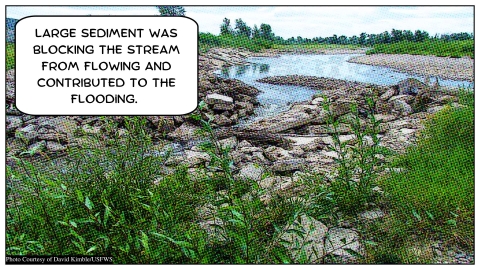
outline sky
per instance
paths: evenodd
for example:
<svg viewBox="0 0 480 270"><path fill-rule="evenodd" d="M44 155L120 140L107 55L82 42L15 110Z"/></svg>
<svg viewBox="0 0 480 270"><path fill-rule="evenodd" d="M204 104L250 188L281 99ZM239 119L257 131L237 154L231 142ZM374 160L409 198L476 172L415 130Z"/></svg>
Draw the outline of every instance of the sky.
<svg viewBox="0 0 480 270"><path fill-rule="evenodd" d="M240 7L230 6L203 7L185 6L186 15L198 22L200 32L209 32L213 34L219 34L219 27L225 17L230 19L233 26L236 18L242 18L251 28L255 23L258 27L261 23L270 24L275 34L284 38L301 36L307 38L332 36L333 34L350 36L358 35L362 32L371 33L379 33L394 29L414 31L418 29L428 31L431 35L461 32L473 33L473 7L400 7L384 6L330 7L312 6L306 7L244 6ZM156 8L152 6L104 7L70 7L66 6L52 7L16 7L8 6L7 11L7 17L18 19L33 15L158 15Z"/></svg>

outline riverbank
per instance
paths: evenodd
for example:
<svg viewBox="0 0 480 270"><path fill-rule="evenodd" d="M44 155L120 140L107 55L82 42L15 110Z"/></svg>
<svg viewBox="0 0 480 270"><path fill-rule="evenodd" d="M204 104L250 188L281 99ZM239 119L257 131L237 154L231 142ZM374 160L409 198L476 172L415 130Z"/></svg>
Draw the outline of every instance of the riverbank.
<svg viewBox="0 0 480 270"><path fill-rule="evenodd" d="M474 76L473 70L474 66L474 60L468 57L456 58L430 56L399 54L373 54L371 55L364 55L351 58L348 62L368 65L388 67L399 71L417 75L435 77L439 77L443 79L465 81L474 82Z"/></svg>
<svg viewBox="0 0 480 270"><path fill-rule="evenodd" d="M112 204L114 215L105 218L104 226L82 224L79 233L96 232L100 235L114 235L112 245L125 246L124 241L130 241L130 247L142 242L143 248L154 241L161 246L158 260L167 263L231 262L233 255L242 256L246 244L251 253L262 255L241 257L246 263L279 263L276 252L280 252L284 262L301 263L335 262L339 263L370 262L361 260L368 246L364 241L369 224L381 224L391 217L389 210L379 199L384 192L376 182L370 182L361 190L356 188L342 198L342 191L336 183L348 183L352 188L374 177L405 169L390 166L387 153L401 153L414 144L426 120L434 113L445 108L460 107L457 96L442 94L425 96L422 91L430 88L415 80L404 81L392 86L384 86L309 76L265 77L264 83L284 85L300 85L322 90L322 94L303 102L294 103L287 111L254 122L241 129L235 126L238 121L252 115L256 106L257 89L237 80L219 78L212 73L226 66L247 64L246 58L256 55L247 51L232 49L213 49L200 56L199 92L203 105L192 115L169 117L156 116L140 117L39 117L17 114L12 105L7 116L7 157L38 157L45 154L69 154L71 149L85 152L70 171L66 166L55 175L38 178L48 181L57 181L52 189L41 190L46 198L54 198L52 191L67 195L67 207L59 200L48 201L47 207L69 211L52 211L58 220L73 220L73 228L77 228L74 213L91 215L107 207L102 190L113 190L107 202L127 202L128 206ZM348 156L352 163L372 161L360 164L364 168L371 168L372 175L350 171L352 178L342 180L337 173L341 158ZM366 135L360 126L369 125L371 111L367 99L371 95L377 100L374 117L381 121L374 132ZM127 240L117 226L124 226L119 214L126 210L140 215L128 220L125 228L136 233ZM7 81L11 84L7 92L9 106L14 102L14 72L8 72ZM27 181L29 176L16 171L6 176L9 183ZM75 250L75 245L63 239L57 243L61 250ZM195 256L183 256L176 243L184 243ZM417 244L430 248L434 246L447 250L446 245L437 242L424 244L420 239ZM22 211L41 208L30 201L23 202ZM61 223L51 231L69 235L68 228ZM118 247L112 251L116 258L129 258L122 249ZM306 255L304 262L298 255L297 242L301 242ZM80 190L88 197L80 199L66 190ZM204 247L197 247L195 243L207 243L210 256L203 257ZM460 262L455 251L445 259L452 263ZM10 222L22 230L25 220L20 214L17 222ZM141 259L145 252L141 247L128 253L137 255ZM364 159L351 159L356 152L371 155ZM331 121L335 119L341 122L333 131ZM9 217L14 217L19 211L12 208ZM35 233L38 223L35 219L31 224ZM17 164L18 158L10 158L9 164ZM355 105L358 109L358 116L350 111ZM294 232L308 232L303 238ZM18 245L10 239L6 246ZM92 180L90 185L84 185L84 179ZM145 232L154 232L150 240ZM247 242L237 235L247 235ZM354 205L353 209L345 209L345 205ZM419 101L424 107L414 108ZM100 239L86 234L87 239ZM117 165L108 169L104 164ZM27 232L26 240L34 235ZM14 196L10 204L16 205ZM430 262L438 258L433 255ZM418 91L411 91L413 85ZM408 230L406 237L412 237Z"/></svg>

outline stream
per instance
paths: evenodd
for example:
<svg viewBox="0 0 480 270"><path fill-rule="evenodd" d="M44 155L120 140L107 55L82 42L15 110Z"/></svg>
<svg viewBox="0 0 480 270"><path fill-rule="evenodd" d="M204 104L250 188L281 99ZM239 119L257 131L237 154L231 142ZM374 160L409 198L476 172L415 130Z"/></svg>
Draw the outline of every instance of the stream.
<svg viewBox="0 0 480 270"><path fill-rule="evenodd" d="M249 65L228 67L216 72L217 75L226 78L237 79L260 90L261 91L257 98L261 105L256 110L254 116L244 121L241 124L252 122L262 118L272 116L282 111L287 110L292 103L302 101L308 100L317 92L306 87L282 85L272 85L255 81L265 77L275 76L296 75L301 75L323 77L383 85L393 85L406 78L415 78L423 82L425 77L413 75L396 71L390 68L352 63L346 61L360 54L339 54L337 55L284 55L277 57L254 57L246 59ZM445 80L439 79L440 86L467 86L472 84L467 81L461 81ZM435 77L431 77L430 81L435 81Z"/></svg>

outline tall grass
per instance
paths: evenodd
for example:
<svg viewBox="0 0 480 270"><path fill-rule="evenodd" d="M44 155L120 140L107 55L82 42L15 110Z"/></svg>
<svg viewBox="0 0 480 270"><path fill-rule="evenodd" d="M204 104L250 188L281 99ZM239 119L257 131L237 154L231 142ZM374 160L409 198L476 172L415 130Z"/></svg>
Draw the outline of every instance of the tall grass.
<svg viewBox="0 0 480 270"><path fill-rule="evenodd" d="M474 40L456 41L428 40L421 42L404 41L390 44L378 44L374 45L374 48L366 52L368 54L377 54L381 53L390 54L402 54L425 55L431 55L443 57L448 57L459 58L465 56L472 58L474 58Z"/></svg>
<svg viewBox="0 0 480 270"><path fill-rule="evenodd" d="M144 118L126 118L127 137L120 137L116 126L107 120L105 135L96 137L96 143L82 148L72 149L67 159L68 163L62 170L56 170L55 163L42 171L40 166L19 158L15 168L7 167L7 175L9 183L7 190L7 227L6 232L7 254L64 255L100 255L113 256L116 263L182 262L181 254L170 252L169 244L158 239L158 234L167 235L184 240L195 227L195 223L188 222L196 217L195 205L202 201L202 193L209 190L199 183L190 180L186 170L180 168L172 175L162 175L161 170L164 158L151 155L148 151L152 146L151 141L143 128L146 123ZM109 147L97 147L108 139Z"/></svg>
<svg viewBox="0 0 480 270"><path fill-rule="evenodd" d="M287 223L292 222L302 207L294 207L291 202L277 198L272 199L272 204L267 205L260 200L265 191L259 188L258 183L247 179L234 179L231 169L233 163L229 157L229 148L221 146L215 138L209 122L196 117L203 125L201 132L207 140L200 146L211 158L207 168L197 170L195 174L187 172L186 168L179 165L173 173L166 173L164 165L169 153L159 155L151 151L153 147L150 136L146 132L146 119L141 117L125 117L126 134L121 134L117 125L106 117L102 135L91 135L91 143L82 147L69 149L68 164L60 169L54 164L44 167L16 157L15 167L7 166L7 203L6 254L13 255L92 255L112 256L115 263L273 263L292 261L286 249L280 245L278 238ZM203 208L208 205L212 208L214 224L208 229L200 226L201 221L209 220Z"/></svg>
<svg viewBox="0 0 480 270"><path fill-rule="evenodd" d="M304 234L306 230L292 229L302 215L312 216L330 226L338 226L339 222L347 217L353 220L366 245L374 246L369 251L373 262L390 263L416 263L429 261L413 256L410 245L441 239L450 244L457 244L473 249L474 117L473 93L463 91L458 99L465 105L448 107L428 120L418 144L385 166L406 168L406 173L395 173L383 178L380 184L385 193L385 198L372 191L378 184L378 173L383 167L377 155L386 153L380 142L378 134L379 121L375 119L375 101L368 98L361 110L367 114L365 122L361 121L358 107L352 105L350 117L335 118L327 101L324 105L333 134L333 145L329 150L338 152L336 172L330 182L324 177L307 177L294 185L298 193L284 196L272 193L270 203L262 200L267 191L255 181L234 177L233 171L235 166L230 155L231 149L218 141L206 115L192 114L191 120L203 125L199 131L205 139L199 146L210 158L208 163L192 172L180 164L171 172L164 167L170 152L158 153L151 151L154 142L146 131L146 119L141 117L125 117L124 133L117 124L108 118L103 118L102 132L94 135L76 132L91 139L88 145L69 148L64 165L53 164L45 166L14 156L15 166L7 165L6 255L96 255L113 256L114 263L281 263L310 262L303 250L304 257L295 256L282 236L287 233ZM378 206L388 207L387 217L382 221L366 224L358 223L357 214ZM354 141L342 141L336 129L341 121L349 125L355 135ZM200 224L213 220L208 230ZM210 212L206 215L205 206L209 206ZM202 101L199 111L206 105Z"/></svg>
<svg viewBox="0 0 480 270"><path fill-rule="evenodd" d="M473 92L462 92L460 100L466 101L463 106L457 107L447 107L429 119L425 124L425 129L422 133L417 146L409 148L405 155L400 156L392 165L406 169L406 173L394 173L385 179L382 184L388 197L392 212L393 222L399 224L396 231L400 240L411 239L413 234L423 238L443 239L448 245L458 245L469 249L473 248L474 226L474 118Z"/></svg>
<svg viewBox="0 0 480 270"><path fill-rule="evenodd" d="M7 43L6 46L6 70L9 70L15 67L15 44L13 43Z"/></svg>

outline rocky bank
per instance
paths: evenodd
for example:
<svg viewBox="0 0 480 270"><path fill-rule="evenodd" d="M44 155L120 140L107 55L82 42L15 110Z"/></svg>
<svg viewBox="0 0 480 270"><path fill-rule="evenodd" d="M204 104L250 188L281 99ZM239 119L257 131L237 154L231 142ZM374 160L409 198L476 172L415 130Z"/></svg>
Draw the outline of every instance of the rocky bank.
<svg viewBox="0 0 480 270"><path fill-rule="evenodd" d="M328 176L332 171L338 153L330 149L333 144L331 131L326 123L325 98L331 103L330 109L337 118L351 118L350 108L353 103L358 105L364 122L366 106L365 97L373 94L376 100L375 117L382 121L380 128L381 144L394 151L401 152L414 143L424 120L430 115L447 106L458 106L456 96L444 94L434 85L425 84L413 79L408 79L392 86L382 86L325 78L298 76L268 77L260 81L265 83L306 86L323 92L307 101L293 104L290 109L275 116L259 120L244 127L234 127L240 120L253 114L258 102L256 98L258 90L237 80L219 78L212 73L224 66L248 64L244 60L253 54L247 51L231 49L213 49L199 56L199 96L207 105L202 114L205 119L211 119L221 145L228 145L231 149L230 155L234 163L235 178L239 180L247 178L258 182L261 187L269 191L262 197L266 204L274 194L287 194L294 197L299 179L311 173L324 173ZM105 132L100 117L82 116L53 117L25 115L14 108L14 71L10 69L7 73L6 95L7 105L6 128L7 164L10 156L18 156L25 152L38 153L54 156L62 155L68 147L90 143L83 135ZM196 146L195 142L202 139L195 131L198 127L198 122L188 115L175 117L147 116L148 129L160 147L181 143L181 149L173 154L165 165L171 168L183 163L193 171L200 167L208 167L211 158ZM309 243L311 252L316 248L333 253L347 263L356 260L343 249L348 248L361 253L363 249L359 241L359 235L350 227L340 227L328 228L318 221L302 216L299 226L314 231ZM350 144L355 143L356 137L348 125L339 125L340 141ZM198 211L203 220L199 223L208 231L217 221L209 219L206 210ZM122 130L123 116L112 116L112 120L117 122ZM328 231L330 246L317 246L324 242ZM284 237L294 241L296 236L292 234ZM350 243L346 246L341 244L346 241Z"/></svg>

